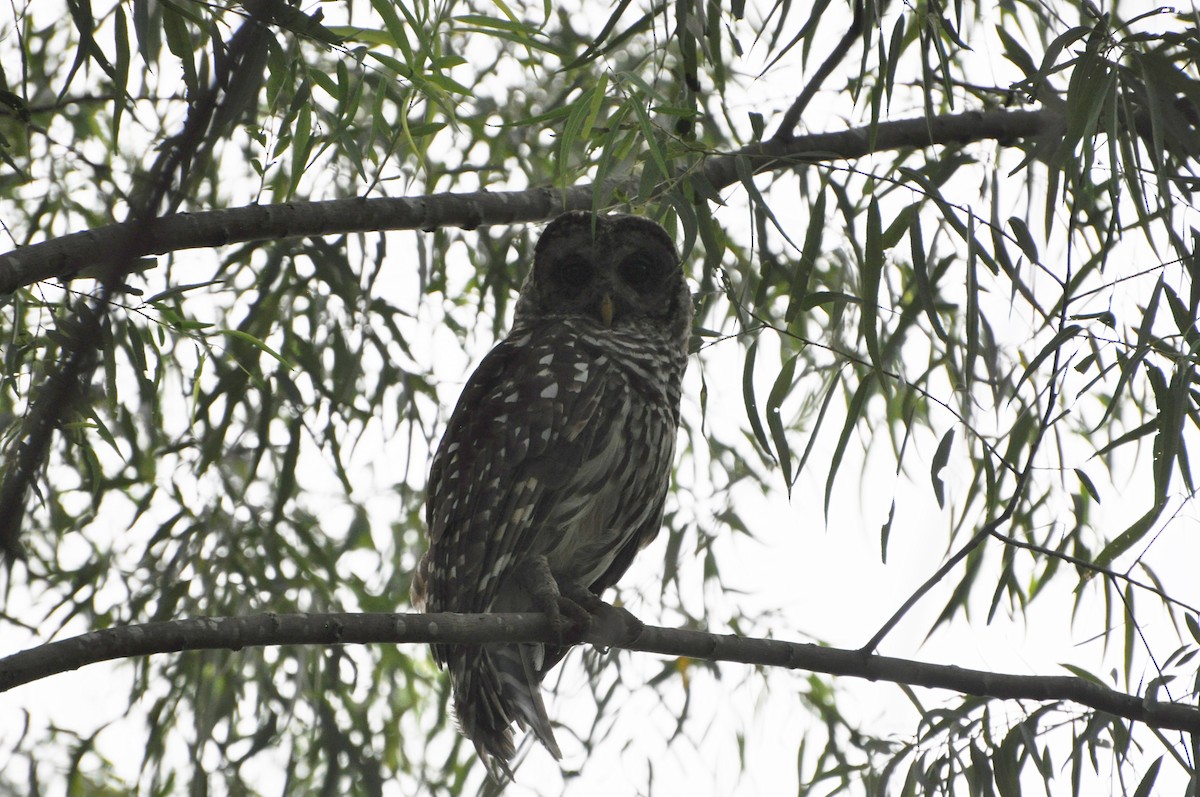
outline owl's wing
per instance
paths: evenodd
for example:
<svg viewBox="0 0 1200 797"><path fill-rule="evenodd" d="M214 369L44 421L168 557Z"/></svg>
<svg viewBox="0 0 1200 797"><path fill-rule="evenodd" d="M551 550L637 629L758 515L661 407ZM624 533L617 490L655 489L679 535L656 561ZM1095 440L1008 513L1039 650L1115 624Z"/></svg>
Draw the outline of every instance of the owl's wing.
<svg viewBox="0 0 1200 797"><path fill-rule="evenodd" d="M432 552L429 611L488 612L504 577L528 550L538 517L545 517L547 493L565 484L591 455L600 423L596 419L598 409L613 402L604 392L621 389L619 382L606 378L602 370L613 367L606 357L584 347L568 345L552 329L514 335L494 347L471 376L452 415L431 471L427 515Z"/></svg>

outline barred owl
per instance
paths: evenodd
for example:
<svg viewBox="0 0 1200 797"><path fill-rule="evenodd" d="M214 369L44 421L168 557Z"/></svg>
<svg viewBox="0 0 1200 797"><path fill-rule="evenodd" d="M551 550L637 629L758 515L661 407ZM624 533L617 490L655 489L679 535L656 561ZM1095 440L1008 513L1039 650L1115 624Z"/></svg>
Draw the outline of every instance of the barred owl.
<svg viewBox="0 0 1200 797"><path fill-rule="evenodd" d="M572 212L558 217L543 232L517 303L511 333L486 356L466 384L435 457L429 480L426 514L430 543L413 580L413 604L426 612L546 612L560 629L598 607L600 594L624 574L638 550L654 538L660 528L673 458L692 313L690 297L673 243L663 227L642 217ZM507 773L514 751L512 723L531 731L556 758L560 756L538 684L567 651L561 647L523 644L483 647L434 645L435 659L449 670L458 724L490 769Z"/></svg>

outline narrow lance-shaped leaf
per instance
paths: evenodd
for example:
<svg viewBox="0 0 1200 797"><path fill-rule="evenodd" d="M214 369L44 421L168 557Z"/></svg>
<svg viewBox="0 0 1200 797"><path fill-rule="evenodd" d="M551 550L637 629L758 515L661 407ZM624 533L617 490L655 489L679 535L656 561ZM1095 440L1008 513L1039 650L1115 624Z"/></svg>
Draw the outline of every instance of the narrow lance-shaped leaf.
<svg viewBox="0 0 1200 797"><path fill-rule="evenodd" d="M945 509L944 494L944 483L940 474L947 464L955 435L955 430L952 426L943 436L935 453L931 467L931 480L936 499L940 508Z"/></svg>
<svg viewBox="0 0 1200 797"><path fill-rule="evenodd" d="M132 16L134 33L138 43L138 51L144 64L150 64L156 61L161 47L161 30L157 25L151 24L155 9L151 7L157 5L153 0L133 0Z"/></svg>
<svg viewBox="0 0 1200 797"><path fill-rule="evenodd" d="M851 399L847 408L847 416L831 460L829 473L827 477L824 501L824 513L828 519L829 509L833 486L839 469L847 449L850 438L858 424L867 400L873 395L877 388L875 373L873 370L865 375Z"/></svg>
<svg viewBox="0 0 1200 797"><path fill-rule="evenodd" d="M966 267L967 287L965 325L965 359L962 376L964 394L971 395L974 385L980 338L979 334L980 316L979 302L980 290L977 272L977 255L980 250L975 234L975 217L973 213L968 216L968 223L966 232L967 250Z"/></svg>
<svg viewBox="0 0 1200 797"><path fill-rule="evenodd" d="M1124 622L1124 645L1123 668L1127 689L1129 685L1137 643L1140 636L1138 630L1135 609L1135 597L1132 585L1128 585L1123 594Z"/></svg>
<svg viewBox="0 0 1200 797"><path fill-rule="evenodd" d="M1057 333L1051 341L1047 343L1031 361L1022 374L1014 388L1014 392L1018 391L1031 374L1049 357L1061 348L1064 343L1079 334L1082 329L1081 325L1069 325Z"/></svg>
<svg viewBox="0 0 1200 797"><path fill-rule="evenodd" d="M1096 503L1100 503L1101 501L1098 491L1090 478L1081 468L1075 468L1074 471L1081 484L1087 493Z"/></svg>
<svg viewBox="0 0 1200 797"><path fill-rule="evenodd" d="M764 197L754 180L754 174L749 159L740 155L734 158L735 171L742 185L746 190L753 205L763 211L790 246L797 247L788 235L787 226L780 222L770 204Z"/></svg>
<svg viewBox="0 0 1200 797"><path fill-rule="evenodd" d="M607 94L608 82L608 72L602 72L599 76L588 106L587 114L579 131L580 138L590 143L593 129Z"/></svg>
<svg viewBox="0 0 1200 797"><path fill-rule="evenodd" d="M826 219L826 199L828 192L823 185L810 211L809 221L803 246L797 264L790 291L789 302L784 319L790 324L795 318L807 296L809 283L815 262L821 251Z"/></svg>
<svg viewBox="0 0 1200 797"><path fill-rule="evenodd" d="M668 164L668 156L665 150L645 106L645 96L639 92L634 94L629 101L635 113L644 138L644 143L650 156L650 161L657 167L662 180L670 179L672 174ZM632 75L628 77L635 83L641 83ZM646 179L645 171L642 180Z"/></svg>
<svg viewBox="0 0 1200 797"><path fill-rule="evenodd" d="M768 458L774 459L771 447L759 413L754 385L754 372L759 340L756 338L747 351L744 364L742 385L743 393L743 400L748 420L755 438L762 450Z"/></svg>
<svg viewBox="0 0 1200 797"><path fill-rule="evenodd" d="M897 15L896 23L893 28L887 54L887 60L884 84L888 99L889 108L894 86L896 72L905 38L905 23L906 15Z"/></svg>
<svg viewBox="0 0 1200 797"><path fill-rule="evenodd" d="M1154 792L1154 786L1164 757L1160 756L1150 765L1134 793L1133 797L1150 797Z"/></svg>
<svg viewBox="0 0 1200 797"><path fill-rule="evenodd" d="M862 275L860 318L861 322L860 333L864 338L872 366L878 370L884 367L880 350L878 328L879 321L878 310L879 292L883 267L882 228L879 207L876 199L872 198L868 208L866 243Z"/></svg>
<svg viewBox="0 0 1200 797"><path fill-rule="evenodd" d="M1133 355L1123 362L1117 382L1105 412L1092 431L1095 431L1104 427L1112 414L1120 404L1118 400L1125 387L1132 382L1140 364L1149 352L1152 333L1165 282L1160 277L1153 290L1142 317L1142 321L1139 326L1137 343ZM1120 352L1117 359L1121 359Z"/></svg>
<svg viewBox="0 0 1200 797"><path fill-rule="evenodd" d="M1185 623L1193 639L1198 643L1200 643L1200 622L1194 614L1188 613L1185 616Z"/></svg>
<svg viewBox="0 0 1200 797"><path fill-rule="evenodd" d="M1079 40L1085 37L1091 32L1091 28L1086 26L1077 26L1069 29L1055 38L1047 47L1040 67L1037 71L1031 92L1034 97L1038 96L1041 87L1055 70L1057 59L1064 49Z"/></svg>
<svg viewBox="0 0 1200 797"><path fill-rule="evenodd" d="M904 434L898 454L895 472L898 481L901 474L904 458L908 443L911 438L913 427L913 421L916 411L916 402L913 401L905 417ZM895 518L896 503L895 492L894 493L890 504L888 516L881 528L880 536L881 562L886 564L888 545L891 528Z"/></svg>
<svg viewBox="0 0 1200 797"><path fill-rule="evenodd" d="M943 341L948 341L948 336L938 317L933 289L930 279L918 205L914 204L909 234L914 277L917 296L935 334Z"/></svg>
<svg viewBox="0 0 1200 797"><path fill-rule="evenodd" d="M840 386L843 372L839 370L835 372L826 391L815 422L809 432L808 442L796 468L797 474L802 472L813 450L815 442L822 426L833 397Z"/></svg>
<svg viewBox="0 0 1200 797"><path fill-rule="evenodd" d="M1025 222L1018 217L1014 216L1009 219L1009 225L1018 244L1022 251L1029 260L1035 263L1039 261L1039 255L1037 246Z"/></svg>
<svg viewBox="0 0 1200 797"><path fill-rule="evenodd" d="M1155 366L1147 366L1147 373L1154 391L1159 413L1153 427L1156 431L1153 447L1154 503L1148 511L1101 550L1094 561L1097 568L1106 568L1119 556L1128 551L1149 533L1167 505L1167 496L1174 463L1180 443L1178 431L1183 420L1175 416L1168 387L1160 369Z"/></svg>
<svg viewBox="0 0 1200 797"><path fill-rule="evenodd" d="M993 760L995 781L1000 797L1021 797L1020 773L1023 756L1019 755L1023 740L1024 722L1010 730L1004 741L994 755ZM1036 752L1036 741L1033 746Z"/></svg>
<svg viewBox="0 0 1200 797"><path fill-rule="evenodd" d="M410 70L416 68L412 46L408 39L407 29L409 28L396 12L397 8L407 11L402 4L397 4L387 0L370 0L372 8L380 15L391 38L391 44L395 45L401 52L407 65Z"/></svg>
<svg viewBox="0 0 1200 797"><path fill-rule="evenodd" d="M581 142L581 134L589 117L595 90L591 88L569 105L570 113L558 136L558 156L556 162L557 182L564 187L572 181L577 164L573 163L573 158L577 145L581 143L586 146L586 140Z"/></svg>
<svg viewBox="0 0 1200 797"><path fill-rule="evenodd" d="M240 330L226 328L215 332L229 336L245 342L271 356L287 368L290 369L296 367L274 349L268 345L262 340L250 334Z"/></svg>
<svg viewBox="0 0 1200 797"><path fill-rule="evenodd" d="M115 58L113 78L113 86L116 97L112 105L113 110L111 127L113 143L120 141L120 124L126 105L131 52L127 20L123 6L114 7L115 24L114 28L115 44Z"/></svg>
<svg viewBox="0 0 1200 797"><path fill-rule="evenodd" d="M1055 165L1062 165L1073 156L1076 146L1083 141L1085 160L1090 159L1091 139L1101 112L1110 94L1115 71L1103 53L1108 44L1108 28L1106 19L1102 18L1090 33L1085 50L1079 56L1072 71L1066 97L1066 129L1063 140L1056 153L1054 160Z"/></svg>
<svg viewBox="0 0 1200 797"><path fill-rule="evenodd" d="M789 497L794 481L792 474L792 459L782 419L782 404L791 392L795 367L798 354L789 358L782 367L769 394L767 408L767 423L771 433L780 466L781 466Z"/></svg>
<svg viewBox="0 0 1200 797"><path fill-rule="evenodd" d="M1153 450L1153 467L1156 503L1165 501L1169 487L1177 449L1181 442L1177 433L1182 424L1165 377L1161 369L1154 365L1147 365L1147 373L1155 398L1158 411L1157 428Z"/></svg>

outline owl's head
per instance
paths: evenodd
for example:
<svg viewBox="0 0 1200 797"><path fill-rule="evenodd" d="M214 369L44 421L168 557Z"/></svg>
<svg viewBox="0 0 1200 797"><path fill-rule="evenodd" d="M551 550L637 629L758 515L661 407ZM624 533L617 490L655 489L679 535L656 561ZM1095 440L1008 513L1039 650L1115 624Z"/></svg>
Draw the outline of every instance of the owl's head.
<svg viewBox="0 0 1200 797"><path fill-rule="evenodd" d="M671 237L660 225L646 218L621 214L602 216L576 210L561 215L546 227L536 246L533 266L528 275L515 310L515 324L524 325L566 316L581 317L601 328L651 327L686 349L691 325L691 299Z"/></svg>

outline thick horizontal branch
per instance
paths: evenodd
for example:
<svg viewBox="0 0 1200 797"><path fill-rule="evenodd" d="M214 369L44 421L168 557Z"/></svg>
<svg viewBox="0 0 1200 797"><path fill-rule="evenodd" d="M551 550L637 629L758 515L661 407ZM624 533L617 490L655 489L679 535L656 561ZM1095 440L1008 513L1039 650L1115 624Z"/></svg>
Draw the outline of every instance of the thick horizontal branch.
<svg viewBox="0 0 1200 797"><path fill-rule="evenodd" d="M137 226L137 240L128 240L135 229L128 224L116 224L71 234L0 254L0 295L48 278L67 278L104 265L119 253L130 251L137 257L254 241L403 229L465 228L546 220L566 210L592 208L594 185L583 184L564 190L541 188L504 192L443 193L413 198L362 198L249 206L166 216L149 225ZM840 132L808 135L756 144L732 154L709 157L705 163L702 177L708 185L698 196L738 183L740 174L789 169L807 163L861 157L870 153L904 148L960 144L984 140L1006 141L1043 134L1061 122L1058 115L1046 110L994 110L880 123L874 130L865 126ZM637 190L635 181L604 186L629 194Z"/></svg>
<svg viewBox="0 0 1200 797"><path fill-rule="evenodd" d="M444 193L414 198L401 197L351 198L347 199L248 206L193 213L181 213L162 217L131 246L140 257L198 248L212 248L236 243L387 230L418 229L430 231L445 227L473 228L489 225L533 221L551 218L565 210L591 208L593 188L589 185L564 190L536 189L506 192ZM122 223L71 234L0 254L0 295L35 282L52 278L69 278L103 265L111 254L119 252L130 227Z"/></svg>
<svg viewBox="0 0 1200 797"><path fill-rule="evenodd" d="M246 617L192 619L107 629L40 646L0 659L0 691L101 661L179 651L291 644L472 643L555 642L548 619L539 614L342 614L270 614ZM934 688L999 699L1068 701L1161 729L1200 733L1200 708L1117 692L1097 683L1070 676L1036 676L1000 674L806 644L647 626L622 609L606 614L581 640L598 646L701 659L781 667Z"/></svg>
<svg viewBox="0 0 1200 797"><path fill-rule="evenodd" d="M779 170L820 161L860 158L872 153L904 149L967 144L987 140L995 140L1006 144L1021 139L1048 135L1064 123L1062 115L1045 108L1033 110L1004 110L972 111L929 118L921 117L880 123L874 128L866 126L836 132L777 138L747 147L737 153L710 159L705 166L704 175L716 188L723 188L738 182L737 159L747 159L753 173Z"/></svg>

